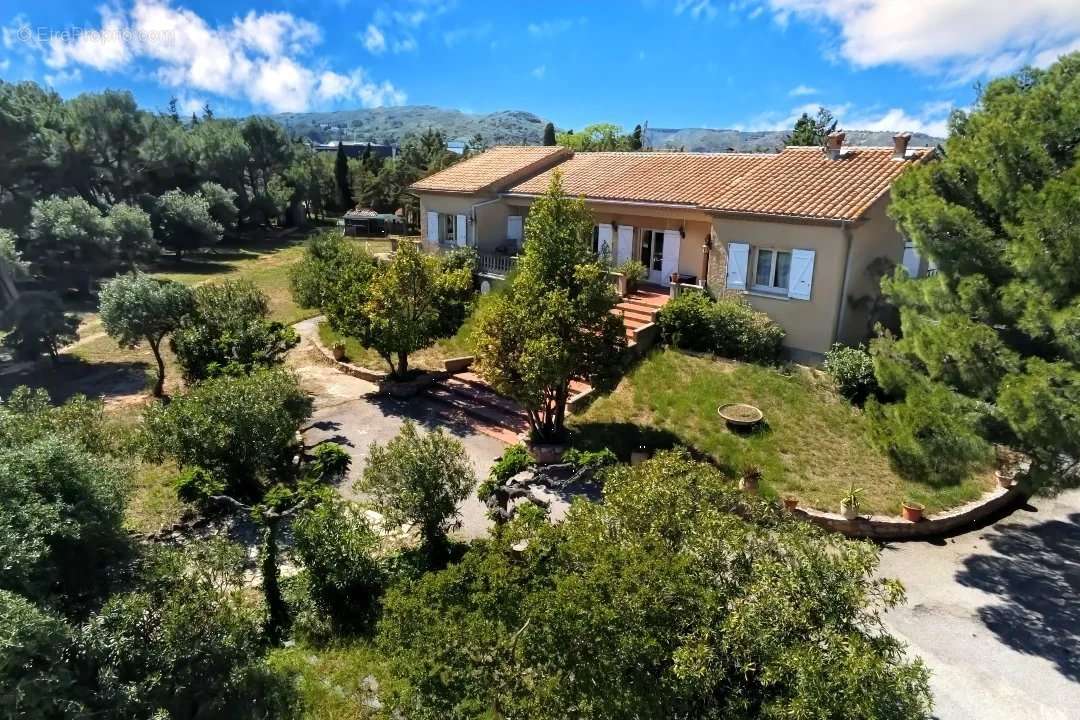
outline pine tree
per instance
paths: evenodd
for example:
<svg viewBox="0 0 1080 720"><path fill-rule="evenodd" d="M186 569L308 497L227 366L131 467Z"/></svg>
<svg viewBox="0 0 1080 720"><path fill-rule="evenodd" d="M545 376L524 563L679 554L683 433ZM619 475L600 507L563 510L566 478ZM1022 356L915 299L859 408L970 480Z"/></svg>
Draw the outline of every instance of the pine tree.
<svg viewBox="0 0 1080 720"><path fill-rule="evenodd" d="M543 134L543 146L552 146L556 145L556 138L554 124L549 121L545 126Z"/></svg>
<svg viewBox="0 0 1080 720"><path fill-rule="evenodd" d="M837 126L837 120L827 108L820 107L815 117L810 117L808 113L803 113L794 125L793 132L784 139L785 145L806 146L823 146L828 134L834 131Z"/></svg>
<svg viewBox="0 0 1080 720"><path fill-rule="evenodd" d="M337 190L339 207L346 210L352 208L353 202L348 164L348 160L342 143L339 140L338 144L334 170L335 182Z"/></svg>
<svg viewBox="0 0 1080 720"><path fill-rule="evenodd" d="M643 132L642 127L639 123L635 127L630 137L630 149L634 151L638 151L642 149L643 145Z"/></svg>

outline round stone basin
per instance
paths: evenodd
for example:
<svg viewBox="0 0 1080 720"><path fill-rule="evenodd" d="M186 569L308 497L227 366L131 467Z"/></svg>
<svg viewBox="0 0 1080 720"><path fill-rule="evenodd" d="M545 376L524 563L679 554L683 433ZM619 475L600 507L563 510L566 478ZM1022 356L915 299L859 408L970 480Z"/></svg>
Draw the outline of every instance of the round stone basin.
<svg viewBox="0 0 1080 720"><path fill-rule="evenodd" d="M760 422L763 418L763 413L756 407L751 405L740 403L732 403L723 405L718 408L718 414L729 424L736 427L750 427Z"/></svg>

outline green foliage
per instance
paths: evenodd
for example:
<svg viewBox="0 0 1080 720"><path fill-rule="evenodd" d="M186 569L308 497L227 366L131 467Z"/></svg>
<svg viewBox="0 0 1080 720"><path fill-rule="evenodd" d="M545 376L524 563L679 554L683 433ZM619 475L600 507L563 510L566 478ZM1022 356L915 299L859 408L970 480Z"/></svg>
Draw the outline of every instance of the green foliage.
<svg viewBox="0 0 1080 720"><path fill-rule="evenodd" d="M335 634L362 629L370 620L385 580L383 571L376 557L380 540L369 524L361 507L332 496L297 516L292 528L295 552L304 570L307 589L317 611L329 618ZM299 619L299 627L305 627L304 619Z"/></svg>
<svg viewBox="0 0 1080 720"><path fill-rule="evenodd" d="M867 401L866 410L869 418L872 442L889 456L897 471L904 476L937 485L955 484L974 470L987 465L991 458L991 447L976 431L982 417L975 404L940 385L928 385L911 389L900 403L882 405L872 398Z"/></svg>
<svg viewBox="0 0 1080 720"><path fill-rule="evenodd" d="M147 341L157 362L158 373L153 395L160 396L164 387L165 368L159 347L165 336L178 328L185 317L195 309L194 292L188 287L174 281L160 280L144 274L134 273L115 278L104 285L99 297L99 313L107 333L123 347L135 347L140 341Z"/></svg>
<svg viewBox="0 0 1080 720"><path fill-rule="evenodd" d="M58 362L60 350L77 339L78 317L64 311L63 303L55 293L44 291L27 291L20 294L14 303L7 308L0 319L0 329L7 332L2 341L4 347L11 351L16 358L22 360L35 360L46 353L54 362Z"/></svg>
<svg viewBox="0 0 1080 720"><path fill-rule="evenodd" d="M58 617L37 607L25 598L5 590L0 590L0 715L10 718L35 718L46 720L84 717L85 709L79 700L75 675L62 659L70 646L70 628Z"/></svg>
<svg viewBox="0 0 1080 720"><path fill-rule="evenodd" d="M421 434L413 423L406 422L397 436L385 445L373 444L370 448L362 479L358 487L371 494L374 507L384 515L389 526L416 524L425 548L430 552L439 550L451 525L458 515L458 506L469 494L477 483L474 470L462 444L439 429Z"/></svg>
<svg viewBox="0 0 1080 720"><path fill-rule="evenodd" d="M54 599L72 607L94 596L108 581L106 566L124 550L125 540L121 526L130 477L121 465L107 457L89 452L73 438L55 434L43 434L39 437L0 450L0 477L4 477L4 491L0 496L0 565L5 569L0 578L0 589L8 589L42 602Z"/></svg>
<svg viewBox="0 0 1080 720"><path fill-rule="evenodd" d="M626 279L628 289L632 290L638 286L647 276L647 269L641 262L632 258L629 258L614 268L614 271L623 275Z"/></svg>
<svg viewBox="0 0 1080 720"><path fill-rule="evenodd" d="M180 500L195 504L204 504L213 496L222 495L226 490L226 485L224 481L202 468L197 466L183 468L174 479L174 487Z"/></svg>
<svg viewBox="0 0 1080 720"><path fill-rule="evenodd" d="M874 365L871 356L862 346L852 347L836 343L826 354L823 368L833 379L840 394L855 404L861 405L870 397L878 394L880 390L874 374Z"/></svg>
<svg viewBox="0 0 1080 720"><path fill-rule="evenodd" d="M118 251L116 240L112 235L109 221L99 208L79 197L67 198L54 196L37 200L33 206L30 225L27 233L28 241L22 251L36 273L61 280L81 282L86 290L95 270L101 272L116 258Z"/></svg>
<svg viewBox="0 0 1080 720"><path fill-rule="evenodd" d="M156 461L169 456L181 465L202 467L215 478L223 480L230 495L250 499L260 498L265 489L280 479L291 477L291 459L297 450L296 434L302 422L311 414L311 400L300 388L295 377L284 369L266 369L239 376L222 376L201 382L188 393L175 397L168 405L154 405L147 408L142 433L146 455Z"/></svg>
<svg viewBox="0 0 1080 720"><path fill-rule="evenodd" d="M556 172L546 193L532 204L526 223L524 253L505 291L494 298L480 315L475 336L479 371L497 390L515 399L527 410L532 431L536 439L557 440L565 435L565 411L571 377L584 377L601 389L613 384L625 338L620 320L611 311L617 301L604 267L588 247L594 221L583 200L571 198L563 190L561 173Z"/></svg>
<svg viewBox="0 0 1080 720"><path fill-rule="evenodd" d="M341 445L331 442L324 442L314 449L307 469L310 475L322 483L329 483L339 481L346 476L351 464L351 456Z"/></svg>
<svg viewBox="0 0 1080 720"><path fill-rule="evenodd" d="M365 346L375 349L387 363L395 376L405 378L408 373L408 354L430 346L438 337L452 335L464 319L464 305L471 296L473 283L472 270L455 259L449 265L424 252L411 243L402 243L389 264L379 268L368 285L366 302L363 309L368 321L365 333L359 337ZM443 314L443 300L450 300L445 306L455 323L446 321Z"/></svg>
<svg viewBox="0 0 1080 720"><path fill-rule="evenodd" d="M377 267L375 259L356 242L333 231L314 236L306 246L303 259L290 269L290 285L293 297L298 305L305 308L318 308L329 314L332 322L336 316L340 324L350 325L353 317L347 310L353 301L359 300L358 308L363 302L359 294L366 290L367 283Z"/></svg>
<svg viewBox="0 0 1080 720"><path fill-rule="evenodd" d="M1080 286L1075 269L1080 253L1079 215L1080 159L1075 129L1080 121L1080 54L1073 52L1046 69L1027 69L987 84L970 113L955 113L945 151L937 161L917 166L899 178L893 189L890 213L902 231L939 270L933 277L917 279L898 276L882 284L887 296L901 311L902 338L873 344L878 379L889 392L903 394L928 382L986 405L995 422L969 426L969 431L1022 450L1035 459L1034 475L1059 484L1074 483L1075 434L1057 412L1077 393Z"/></svg>
<svg viewBox="0 0 1080 720"><path fill-rule="evenodd" d="M20 386L14 389L6 399L0 400L0 447L12 449L23 446L45 437L60 436L71 440L80 448L98 455L117 454L122 448L121 438L115 427L106 422L101 401L89 399L81 395L74 396L58 407L52 404L47 391Z"/></svg>
<svg viewBox="0 0 1080 720"><path fill-rule="evenodd" d="M577 151L623 151L640 149L640 131L636 139L633 134L624 134L620 126L610 123L597 123L584 126L577 134L572 130L557 133L555 144Z"/></svg>
<svg viewBox="0 0 1080 720"><path fill-rule="evenodd" d="M224 232L229 232L235 229L239 216L239 212L236 205L237 193L217 183L208 181L201 184L199 188L199 193L206 201L210 217L221 226Z"/></svg>
<svg viewBox="0 0 1080 720"><path fill-rule="evenodd" d="M162 246L175 252L178 259L182 258L183 253L214 245L221 240L224 228L211 214L209 203L204 195L197 193L188 193L178 190L170 190L160 197L155 208L155 220L156 236Z"/></svg>
<svg viewBox="0 0 1080 720"><path fill-rule="evenodd" d="M779 361L785 331L764 313L756 311L744 300L733 298L714 300L702 293L684 293L662 307L657 317L664 340L678 347L692 350L710 352L734 359L769 364Z"/></svg>
<svg viewBox="0 0 1080 720"><path fill-rule="evenodd" d="M830 111L823 107L819 107L815 118L804 112L796 121L792 132L784 140L784 145L807 146L823 146L827 135L835 130L837 126L837 121Z"/></svg>
<svg viewBox="0 0 1080 720"><path fill-rule="evenodd" d="M746 498L711 466L692 462L682 453L663 453L644 465L612 469L601 503L575 503L562 523L553 525L532 514L516 519L490 540L476 543L459 563L388 591L378 632L379 644L392 658L394 674L408 682L403 709L411 719L485 717L562 718L569 707L581 718L791 718L813 707L813 717L930 718L927 669L906 659L904 646L880 628L881 614L903 598L898 583L874 578L879 552L872 544L849 541L786 516L764 500ZM677 611L657 598L678 598Z"/></svg>
<svg viewBox="0 0 1080 720"><path fill-rule="evenodd" d="M579 468L597 469L617 464L618 458L614 452L608 448L604 448L592 451L575 448L571 448L564 453L561 461L569 463Z"/></svg>
<svg viewBox="0 0 1080 720"><path fill-rule="evenodd" d="M542 141L542 146L552 146L556 145L556 132L553 123L549 122L544 127Z"/></svg>
<svg viewBox="0 0 1080 720"><path fill-rule="evenodd" d="M153 557L137 589L113 596L77 633L79 671L93 689L92 709L95 717L113 718L150 717L187 718L216 717L258 717L267 711L262 699L248 692L248 683L264 648L260 627L262 614L243 597L243 552L230 551L227 544L215 543L208 550L197 546L189 551L159 550Z"/></svg>
<svg viewBox="0 0 1080 720"><path fill-rule="evenodd" d="M516 444L506 448L501 456L493 464L489 474L496 482L503 483L515 475L525 470L533 463L533 459L524 445Z"/></svg>
<svg viewBox="0 0 1080 720"><path fill-rule="evenodd" d="M197 380L225 373L236 374L274 365L280 363L285 353L300 341L292 327L270 320L269 302L265 293L249 280L231 280L198 286L194 293L194 308L183 320L171 337L172 348L187 380Z"/></svg>

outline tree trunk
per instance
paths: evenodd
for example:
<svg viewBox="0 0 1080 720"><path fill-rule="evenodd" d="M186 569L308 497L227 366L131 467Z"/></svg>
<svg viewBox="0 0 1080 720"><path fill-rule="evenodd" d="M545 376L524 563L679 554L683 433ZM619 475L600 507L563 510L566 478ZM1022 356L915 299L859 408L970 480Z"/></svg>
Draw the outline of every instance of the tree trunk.
<svg viewBox="0 0 1080 720"><path fill-rule="evenodd" d="M273 514L265 518L266 527L263 532L264 543L262 565L262 581L265 601L267 608L267 621L266 628L268 638L272 644L278 644L289 621L287 606L282 595L279 581L277 536L280 517Z"/></svg>
<svg viewBox="0 0 1080 720"><path fill-rule="evenodd" d="M165 366L160 351L160 345L162 338L159 337L155 340L149 338L149 343L153 353L157 366L157 379L153 391L153 396L157 398L162 397L165 377Z"/></svg>
<svg viewBox="0 0 1080 720"><path fill-rule="evenodd" d="M397 352L397 374L400 379L405 379L408 372L408 353L402 352Z"/></svg>

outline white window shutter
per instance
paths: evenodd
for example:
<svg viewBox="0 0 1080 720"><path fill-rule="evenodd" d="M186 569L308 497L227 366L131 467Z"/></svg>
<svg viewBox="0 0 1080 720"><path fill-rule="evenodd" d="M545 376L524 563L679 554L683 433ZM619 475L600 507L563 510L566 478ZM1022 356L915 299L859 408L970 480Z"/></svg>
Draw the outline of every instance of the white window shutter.
<svg viewBox="0 0 1080 720"><path fill-rule="evenodd" d="M620 225L618 229L617 251L613 260L619 263L632 259L633 253L633 235L634 229L632 226Z"/></svg>
<svg viewBox="0 0 1080 720"><path fill-rule="evenodd" d="M728 243L728 250L726 288L733 290L747 290L746 280L749 262L750 246L744 243Z"/></svg>
<svg viewBox="0 0 1080 720"><path fill-rule="evenodd" d="M789 286L788 297L803 300L810 300L812 287L815 255L815 251L805 250L793 250L789 279Z"/></svg>
<svg viewBox="0 0 1080 720"><path fill-rule="evenodd" d="M606 254L611 253L613 232L610 223L598 224L598 254Z"/></svg>
<svg viewBox="0 0 1080 720"><path fill-rule="evenodd" d="M523 218L519 215L512 215L507 217L507 239L516 242L519 246L523 236Z"/></svg>
<svg viewBox="0 0 1080 720"><path fill-rule="evenodd" d="M430 243L438 243L439 239L439 215L435 212L426 212L427 234L427 238Z"/></svg>
<svg viewBox="0 0 1080 720"><path fill-rule="evenodd" d="M664 233L663 250L661 268L662 282L666 284L670 283L671 275L678 271L681 240L681 232L678 230L666 230Z"/></svg>
<svg viewBox="0 0 1080 720"><path fill-rule="evenodd" d="M456 243L458 247L463 247L467 245L467 216L463 214L456 215L455 237Z"/></svg>

